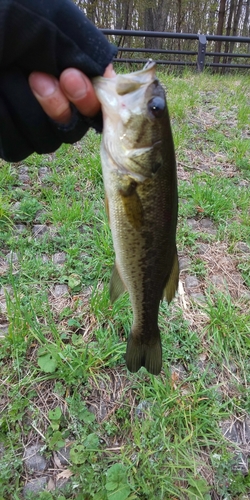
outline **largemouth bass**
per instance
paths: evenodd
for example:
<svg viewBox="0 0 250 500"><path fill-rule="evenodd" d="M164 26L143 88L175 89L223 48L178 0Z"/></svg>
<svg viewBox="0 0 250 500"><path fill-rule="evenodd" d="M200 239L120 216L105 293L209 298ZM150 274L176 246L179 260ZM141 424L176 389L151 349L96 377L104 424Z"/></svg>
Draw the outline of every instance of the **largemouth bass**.
<svg viewBox="0 0 250 500"><path fill-rule="evenodd" d="M170 303L177 289L179 272L176 245L177 202L177 186L175 154L169 117L164 90L156 77L156 64L150 61L141 71L117 76L110 79L99 77L94 79L93 83L98 97L102 105L104 125L101 149L101 158L105 191L106 205L115 253L115 262L110 284L110 296L113 303L126 289L129 294L133 311L133 324L128 340L126 354L127 368L132 372L137 372L142 365L152 374L159 374L162 366L162 351L158 320L159 305L164 296Z"/></svg>

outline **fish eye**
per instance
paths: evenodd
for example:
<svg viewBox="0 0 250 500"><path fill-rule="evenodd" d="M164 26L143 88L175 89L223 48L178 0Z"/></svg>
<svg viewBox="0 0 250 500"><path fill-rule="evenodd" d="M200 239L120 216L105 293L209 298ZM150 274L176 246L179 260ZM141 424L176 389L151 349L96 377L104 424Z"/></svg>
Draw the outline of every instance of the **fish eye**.
<svg viewBox="0 0 250 500"><path fill-rule="evenodd" d="M162 117L165 109L165 100L161 97L154 97L149 101L148 105L148 109L151 115L152 114L155 118L159 118Z"/></svg>

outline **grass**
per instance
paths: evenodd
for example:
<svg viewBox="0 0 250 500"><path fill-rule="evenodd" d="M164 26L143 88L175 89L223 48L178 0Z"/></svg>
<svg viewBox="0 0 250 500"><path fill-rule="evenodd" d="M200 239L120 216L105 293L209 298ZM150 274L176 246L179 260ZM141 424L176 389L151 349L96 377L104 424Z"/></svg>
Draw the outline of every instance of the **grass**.
<svg viewBox="0 0 250 500"><path fill-rule="evenodd" d="M249 274L250 270L249 165L249 75L219 76L186 72L181 77L161 72L159 77L166 87L178 162L179 196L178 248L180 259L188 257L191 265L179 275L184 289L169 307L162 302L159 318L163 344L163 368L160 377L151 376L143 369L133 375L127 372L124 361L125 346L132 319L130 303L126 293L111 307L108 288L114 257L112 242L104 207L104 197L99 152L100 138L92 131L75 146L64 145L52 155L33 155L21 164L12 165L2 162L0 170L0 324L2 333L0 359L0 500L22 500L24 485L41 476L47 476L47 488L39 493L26 493L25 498L44 500L90 500L247 499L250 493L250 477L248 468L250 403L249 393L250 353ZM23 453L34 443L42 444L42 453L51 463L44 473L29 471ZM187 289L187 275L198 278L198 285L194 290ZM30 179L24 186L18 176L24 167ZM71 450L63 464L60 460L63 446ZM205 298L201 303L195 300L192 291ZM39 235L34 231L37 226L44 228ZM233 439L232 428L238 437Z"/></svg>

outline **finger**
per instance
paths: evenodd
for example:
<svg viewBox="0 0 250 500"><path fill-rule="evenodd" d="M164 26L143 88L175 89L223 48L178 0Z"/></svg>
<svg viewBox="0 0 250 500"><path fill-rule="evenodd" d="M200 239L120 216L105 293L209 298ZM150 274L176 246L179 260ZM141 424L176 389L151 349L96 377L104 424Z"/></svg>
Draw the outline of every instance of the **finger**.
<svg viewBox="0 0 250 500"><path fill-rule="evenodd" d="M116 76L116 74L113 68L113 66L111 62L106 68L104 73L103 76L107 78L112 78Z"/></svg>
<svg viewBox="0 0 250 500"><path fill-rule="evenodd" d="M93 87L89 78L80 71L74 68L68 68L63 71L60 77L60 85L61 89L66 96L76 107L81 114L88 117L92 117L96 115L100 109L100 104L98 100Z"/></svg>
<svg viewBox="0 0 250 500"><path fill-rule="evenodd" d="M40 104L47 115L53 120L63 124L69 122L71 118L72 113L70 108L70 104L67 98L64 94L60 87L59 82L54 76L43 73L37 72L32 72L29 77L29 84L34 95Z"/></svg>

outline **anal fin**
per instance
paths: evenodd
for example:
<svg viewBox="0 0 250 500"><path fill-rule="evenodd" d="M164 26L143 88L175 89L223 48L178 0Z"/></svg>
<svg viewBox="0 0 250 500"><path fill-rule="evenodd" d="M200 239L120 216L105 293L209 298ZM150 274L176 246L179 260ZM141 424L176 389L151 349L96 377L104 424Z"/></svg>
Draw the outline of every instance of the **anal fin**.
<svg viewBox="0 0 250 500"><path fill-rule="evenodd" d="M175 294L178 288L179 278L179 265L178 260L177 251L176 251L174 256L173 263L170 275L164 289L163 295L166 299L169 304L171 301L175 296Z"/></svg>
<svg viewBox="0 0 250 500"><path fill-rule="evenodd" d="M125 292L126 288L121 278L117 268L116 264L115 262L113 269L110 282L110 297L111 303L114 303L117 298L123 293Z"/></svg>

